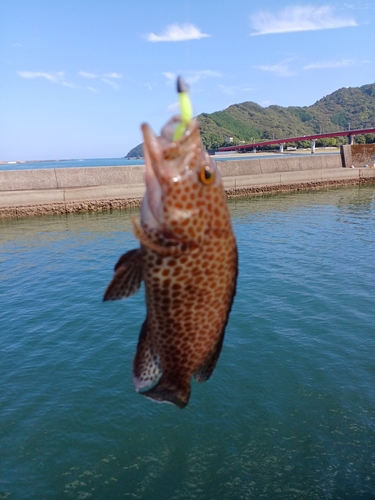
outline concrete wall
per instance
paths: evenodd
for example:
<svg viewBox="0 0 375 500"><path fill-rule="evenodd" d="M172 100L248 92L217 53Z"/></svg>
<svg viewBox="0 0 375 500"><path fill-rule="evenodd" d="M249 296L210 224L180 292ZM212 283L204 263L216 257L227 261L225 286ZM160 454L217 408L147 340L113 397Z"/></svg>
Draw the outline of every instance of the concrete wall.
<svg viewBox="0 0 375 500"><path fill-rule="evenodd" d="M284 172L341 168L342 164L340 156L335 154L329 155L310 155L297 157L289 156L282 158L278 157L272 158L263 158L248 160L231 160L218 162L217 164L224 178L225 177L259 174L267 174L277 172Z"/></svg>
<svg viewBox="0 0 375 500"><path fill-rule="evenodd" d="M28 190L49 189L68 189L86 187L112 185L126 185L143 184L144 180L144 166L132 166L130 167L101 167L79 168L46 169L32 170L26 170L0 171L0 191Z"/></svg>
<svg viewBox="0 0 375 500"><path fill-rule="evenodd" d="M341 146L340 151L343 167L347 168L351 168L352 164L356 168L366 167L364 165L373 166L374 164L375 144L355 144L351 145L345 145Z"/></svg>
<svg viewBox="0 0 375 500"><path fill-rule="evenodd" d="M144 166L124 166L122 167L103 167L0 171L0 217L9 217L42 213L62 213L80 210L90 210L125 207L138 204L144 193ZM284 158L262 158L251 160L230 160L217 163L222 174L224 186L231 196L263 192L324 187L330 185L340 185L360 183L375 179L375 169L343 169L341 155L332 154L328 155L310 155L298 157L288 156ZM34 207L30 210L23 210L23 207Z"/></svg>
<svg viewBox="0 0 375 500"><path fill-rule="evenodd" d="M120 190L121 186L129 186L144 185L144 166L125 166L123 167L106 167L72 168L29 170L0 171L0 193L5 191L64 190L103 186L117 186ZM339 155L321 155L315 156L311 155L306 157L293 157L264 159L224 161L217 163L223 177L228 177L294 171L315 170L337 168L342 168L341 160Z"/></svg>

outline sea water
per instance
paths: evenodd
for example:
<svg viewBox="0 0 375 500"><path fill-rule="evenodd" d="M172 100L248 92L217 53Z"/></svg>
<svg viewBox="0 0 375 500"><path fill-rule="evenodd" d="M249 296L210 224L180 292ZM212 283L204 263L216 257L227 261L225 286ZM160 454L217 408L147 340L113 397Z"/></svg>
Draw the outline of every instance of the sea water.
<svg viewBox="0 0 375 500"><path fill-rule="evenodd" d="M375 499L375 188L363 187L235 200L229 202L239 250L239 272L238 289L227 330L221 358L211 379L203 384L193 383L191 401L185 410L147 400L132 389L131 366L145 310L143 292L126 300L103 304L102 297L119 255L138 245L131 231L131 216L139 214L134 210L49 216L0 221L0 499L112 499L129 498L152 499Z"/></svg>

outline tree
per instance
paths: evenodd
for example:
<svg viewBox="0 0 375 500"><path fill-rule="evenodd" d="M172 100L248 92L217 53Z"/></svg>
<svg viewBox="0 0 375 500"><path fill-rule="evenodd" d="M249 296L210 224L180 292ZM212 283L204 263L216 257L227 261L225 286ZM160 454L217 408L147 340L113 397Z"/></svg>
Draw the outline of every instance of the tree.
<svg viewBox="0 0 375 500"><path fill-rule="evenodd" d="M363 135L356 135L355 138L355 143L360 144L365 144L366 142L365 136Z"/></svg>

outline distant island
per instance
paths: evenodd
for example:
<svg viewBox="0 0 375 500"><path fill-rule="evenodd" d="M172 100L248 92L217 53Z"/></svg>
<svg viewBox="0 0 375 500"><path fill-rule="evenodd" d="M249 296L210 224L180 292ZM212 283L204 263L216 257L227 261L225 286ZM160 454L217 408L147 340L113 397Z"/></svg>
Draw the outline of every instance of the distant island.
<svg viewBox="0 0 375 500"><path fill-rule="evenodd" d="M327 133L342 130L369 128L375 127L375 83L357 87L342 88L321 99L311 106L299 107L290 106L286 107L275 105L264 107L251 101L232 105L226 109L209 114L204 112L196 117L200 124L203 144L207 149L216 150L220 147L244 143L320 133ZM345 137L321 139L317 141L317 146L339 146L347 141ZM375 133L365 136L356 136L356 143L375 143ZM143 143L130 150L126 157L132 157L143 156ZM298 147L309 147L310 142L301 141Z"/></svg>

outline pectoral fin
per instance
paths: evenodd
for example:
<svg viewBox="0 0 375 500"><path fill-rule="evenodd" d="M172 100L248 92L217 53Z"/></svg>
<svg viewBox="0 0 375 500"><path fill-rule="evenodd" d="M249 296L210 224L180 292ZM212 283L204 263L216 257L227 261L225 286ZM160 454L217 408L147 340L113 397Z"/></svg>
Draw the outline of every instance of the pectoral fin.
<svg viewBox="0 0 375 500"><path fill-rule="evenodd" d="M131 296L139 290L142 280L142 252L140 248L129 251L121 256L114 268L115 274L112 280L108 286L103 299L104 301L111 300L116 300Z"/></svg>

